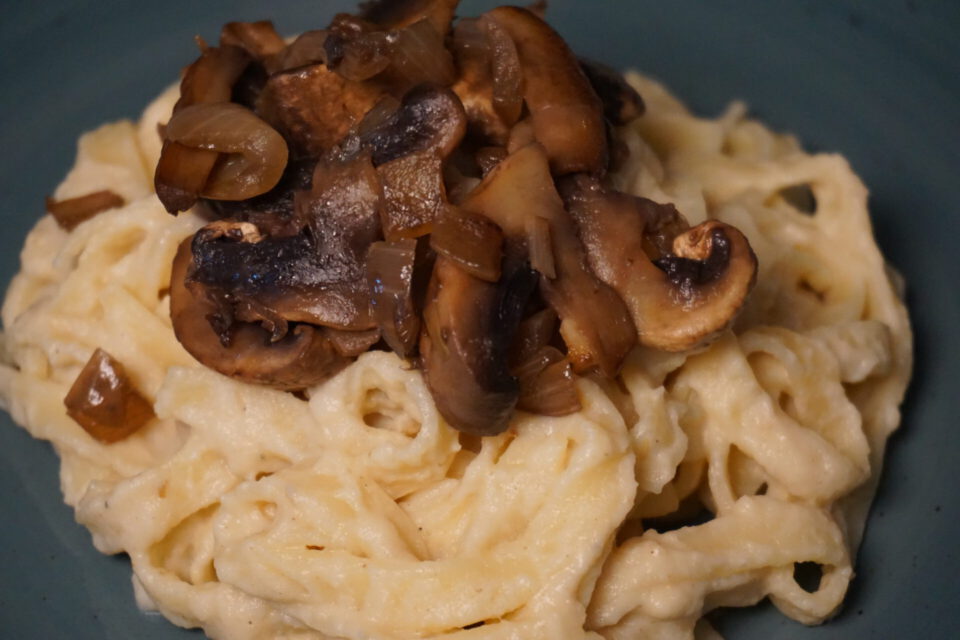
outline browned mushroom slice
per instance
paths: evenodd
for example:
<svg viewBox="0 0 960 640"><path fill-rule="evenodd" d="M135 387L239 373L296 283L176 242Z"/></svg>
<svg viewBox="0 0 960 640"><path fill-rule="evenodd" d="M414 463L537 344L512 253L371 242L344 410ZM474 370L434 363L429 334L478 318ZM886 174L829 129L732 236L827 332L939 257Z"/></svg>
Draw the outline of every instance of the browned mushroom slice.
<svg viewBox="0 0 960 640"><path fill-rule="evenodd" d="M223 374L250 383L267 385L286 390L299 390L323 381L333 375L349 363L350 359L341 355L321 329L300 324L278 341L271 340L271 333L254 324L234 323L222 334L214 330L209 318L220 312L218 304L203 294L196 295L186 284L193 260L189 239L181 243L173 263L170 292L170 308L173 327L176 337L188 352L202 364Z"/></svg>
<svg viewBox="0 0 960 640"><path fill-rule="evenodd" d="M376 328L360 331L348 331L323 327L323 334L331 343L338 354L344 357L354 358L364 353L381 340L380 328Z"/></svg>
<svg viewBox="0 0 960 640"><path fill-rule="evenodd" d="M458 71L458 79L452 88L463 104L468 117L471 134L498 145L505 144L511 127L519 118L523 107L522 76L516 46L504 28L495 21L485 16L478 19L465 19L458 22L454 32L452 44Z"/></svg>
<svg viewBox="0 0 960 640"><path fill-rule="evenodd" d="M196 268L190 278L231 311L228 315L244 321L259 321L271 328L276 337L284 334L284 322L304 322L349 330L365 330L375 326L370 310L364 263L370 244L379 238L380 185L368 155L357 155L349 161L317 164L311 192L298 192L295 197L296 215L303 227L297 234L284 236L267 236L255 224L222 221L207 226L196 234L193 245Z"/></svg>
<svg viewBox="0 0 960 640"><path fill-rule="evenodd" d="M541 278L541 289L545 298L561 319L560 332L567 346L570 361L578 373L597 366L607 375L613 375L618 371L623 359L636 342L636 333L627 308L616 292L597 278L590 269L582 244L577 236L575 227L556 191L545 153L538 144L531 144L510 155L494 168L462 204L464 209L487 217L499 226L507 237L526 243L531 223L540 217L548 222L556 279Z"/></svg>
<svg viewBox="0 0 960 640"><path fill-rule="evenodd" d="M68 414L96 440L109 444L126 438L144 426L154 415L151 405L136 389L122 364L105 351L98 348L83 368L64 399Z"/></svg>
<svg viewBox="0 0 960 640"><path fill-rule="evenodd" d="M392 350L402 357L408 357L414 352L420 328L420 317L414 305L412 288L416 253L416 241L412 239L402 239L396 241L376 242L371 245L367 258L367 280L370 288L373 312L382 336Z"/></svg>
<svg viewBox="0 0 960 640"><path fill-rule="evenodd" d="M206 198L225 200L243 200L268 192L278 183L286 167L288 156L287 144L280 134L246 108L236 104L225 102L190 105L177 111L165 128L165 137L167 141L189 148L216 152L221 155L208 175L200 192ZM166 177L158 170L156 178L159 182ZM165 182L165 186L181 187L185 186Z"/></svg>
<svg viewBox="0 0 960 640"><path fill-rule="evenodd" d="M607 146L602 104L580 67L578 61L561 37L542 20L527 10L515 7L499 7L487 13L508 32L516 44L523 76L523 96L530 113L537 140L545 147L553 171L559 175L576 172L598 173L604 171L607 154Z"/></svg>
<svg viewBox="0 0 960 640"><path fill-rule="evenodd" d="M257 104L257 113L281 133L290 143L297 154L318 157L337 145L378 101L382 92L379 88L363 83L350 82L320 63L271 76L259 97Z"/></svg>
<svg viewBox="0 0 960 640"><path fill-rule="evenodd" d="M579 176L565 184L563 190L568 209L576 220L593 270L601 279L619 292L629 308L642 343L662 350L677 351L691 348L708 340L729 325L741 307L755 280L757 261L746 238L733 227L717 221L709 221L681 233L673 239L671 253L653 262L645 252L643 240L651 213L656 214L657 210L642 199L605 189L597 180L586 176Z"/></svg>
<svg viewBox="0 0 960 640"><path fill-rule="evenodd" d="M101 212L124 205L125 201L122 197L109 190L100 190L86 195L62 200L46 199L46 209L61 227L69 231L73 229L80 224L94 217Z"/></svg>
<svg viewBox="0 0 960 640"><path fill-rule="evenodd" d="M372 152L372 158L383 186L384 200L382 223L384 235L388 240L421 236L431 232L434 219L446 208L447 198L443 176L443 161L456 147L463 137L466 125L464 110L450 90L427 86L422 86L407 93L397 111L382 120L381 124L366 131L360 137L360 144Z"/></svg>
<svg viewBox="0 0 960 640"><path fill-rule="evenodd" d="M628 84L621 74L603 64L590 60L580 59L581 67L603 104L604 114L608 121L615 125L624 125L642 115L645 110L645 105L639 93Z"/></svg>
<svg viewBox="0 0 960 640"><path fill-rule="evenodd" d="M519 395L519 384L506 368L506 350L511 342L523 308L535 284L531 271L522 268L496 285L472 277L446 258L437 257L423 315L424 330L421 336L420 349L425 378L438 409L448 423L461 431L479 436L496 435L506 429Z"/></svg>
<svg viewBox="0 0 960 640"><path fill-rule="evenodd" d="M380 120L380 124L364 131L360 137L360 143L371 151L373 163L378 166L406 155L421 151L431 150L441 158L446 158L455 150L462 140L466 129L466 117L460 102L450 90L426 85L413 89L404 96L398 109Z"/></svg>
<svg viewBox="0 0 960 640"><path fill-rule="evenodd" d="M360 18L376 24L383 29L398 29L408 26L426 18L439 34L444 35L448 32L456 10L459 0L374 0L360 4Z"/></svg>

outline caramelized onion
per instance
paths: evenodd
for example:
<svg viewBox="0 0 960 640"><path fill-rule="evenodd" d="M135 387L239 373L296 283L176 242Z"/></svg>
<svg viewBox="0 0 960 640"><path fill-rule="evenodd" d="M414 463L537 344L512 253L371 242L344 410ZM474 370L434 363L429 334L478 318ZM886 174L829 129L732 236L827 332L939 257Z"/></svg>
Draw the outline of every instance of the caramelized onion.
<svg viewBox="0 0 960 640"><path fill-rule="evenodd" d="M439 254L455 262L467 272L476 277L489 282L497 282L501 274L501 266L503 235L499 228L487 219L467 212L451 205L436 219L430 238L430 245Z"/></svg>
<svg viewBox="0 0 960 640"><path fill-rule="evenodd" d="M545 308L533 314L522 321L519 326L511 348L510 361L515 368L533 357L535 353L552 342L557 332L558 320L556 312L550 308Z"/></svg>
<svg viewBox="0 0 960 640"><path fill-rule="evenodd" d="M325 30L311 30L301 34L278 55L273 72L285 71L313 64L326 64L327 60L325 45L329 32Z"/></svg>
<svg viewBox="0 0 960 640"><path fill-rule="evenodd" d="M241 48L227 45L222 47L210 47L204 48L199 58L186 69L180 87L180 97L173 111L195 104L225 102L230 100L234 84L250 62L250 56Z"/></svg>
<svg viewBox="0 0 960 640"><path fill-rule="evenodd" d="M101 190L86 195L62 200L46 199L46 209L61 227L69 231L73 229L80 224L102 212L110 209L123 206L125 202L123 198L110 190Z"/></svg>
<svg viewBox="0 0 960 640"><path fill-rule="evenodd" d="M581 406L571 366L560 351L553 347L548 346L541 349L513 372L519 379L520 393L517 408L541 415L554 416L563 416L579 411Z"/></svg>
<svg viewBox="0 0 960 640"><path fill-rule="evenodd" d="M391 48L387 33L379 31L369 32L361 27L350 29L341 24L350 16L338 16L341 28L332 28L324 44L328 67L350 81L361 82L369 79L384 71L391 63Z"/></svg>
<svg viewBox="0 0 960 640"><path fill-rule="evenodd" d="M225 200L242 200L262 194L270 190L279 182L287 163L288 154L286 142L274 129L247 109L231 103L192 105L179 110L168 123L165 132L167 140L187 147L215 151L221 155L201 190L203 197Z"/></svg>
<svg viewBox="0 0 960 640"><path fill-rule="evenodd" d="M225 24L221 31L220 41L221 45L230 45L240 47L253 58L266 65L271 59L282 51L286 46L284 39L278 34L271 21L259 21L255 22L233 22Z"/></svg>
<svg viewBox="0 0 960 640"><path fill-rule="evenodd" d="M383 338L391 349L402 357L407 357L413 353L419 333L420 323L419 315L413 305L412 288L417 241L410 239L376 242L371 245L367 258L367 279L370 286L373 314Z"/></svg>
<svg viewBox="0 0 960 640"><path fill-rule="evenodd" d="M167 140L163 145L161 154L156 168L154 182L157 196L168 212L173 213L191 208L197 201L214 167L219 155L216 151L191 147Z"/></svg>
<svg viewBox="0 0 960 640"><path fill-rule="evenodd" d="M549 221L539 216L533 216L527 220L527 230L528 246L531 266L547 278L556 279L556 272L552 246Z"/></svg>
<svg viewBox="0 0 960 640"><path fill-rule="evenodd" d="M402 93L420 84L427 83L445 87L452 85L456 78L456 73L451 54L445 47L443 35L435 29L429 19L424 19L405 28L389 33L387 39L390 46L390 66L387 73L396 90Z"/></svg>
<svg viewBox="0 0 960 640"><path fill-rule="evenodd" d="M154 417L151 405L136 389L121 363L104 350L98 348L83 368L64 399L68 415L81 425L86 432L102 443L112 443L124 439L138 430Z"/></svg>

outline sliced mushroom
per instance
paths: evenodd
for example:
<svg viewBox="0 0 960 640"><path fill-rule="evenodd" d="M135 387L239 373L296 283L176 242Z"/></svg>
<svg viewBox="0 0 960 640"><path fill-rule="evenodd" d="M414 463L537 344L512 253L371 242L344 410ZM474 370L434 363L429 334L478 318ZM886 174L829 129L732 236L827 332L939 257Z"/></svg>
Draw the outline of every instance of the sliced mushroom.
<svg viewBox="0 0 960 640"><path fill-rule="evenodd" d="M513 40L501 25L487 16L476 19L464 19L459 21L454 31L452 46L457 66L458 78L452 88L463 104L467 115L471 134L477 138L499 146L505 144L511 127L520 117L523 105L522 76L519 57Z"/></svg>
<svg viewBox="0 0 960 640"><path fill-rule="evenodd" d="M600 173L604 170L607 156L607 144L602 104L580 67L579 63L562 38L542 20L529 11L518 7L498 7L487 14L504 28L515 42L519 56L523 77L523 96L530 113L537 140L545 147L553 172L559 175L577 172Z"/></svg>
<svg viewBox="0 0 960 640"><path fill-rule="evenodd" d="M108 444L127 438L142 427L154 417L152 406L137 390L121 363L104 350L98 348L83 368L64 399L68 414L96 440Z"/></svg>
<svg viewBox="0 0 960 640"><path fill-rule="evenodd" d="M319 383L333 375L349 363L350 359L341 355L321 329L299 324L279 340L273 340L270 332L255 324L235 322L223 333L214 330L209 319L220 312L219 304L201 293L199 295L186 286L193 264L190 239L186 239L180 246L173 262L170 291L170 308L173 327L176 337L188 352L202 364L223 374L245 382L266 385L287 390L299 390Z"/></svg>
<svg viewBox="0 0 960 640"><path fill-rule="evenodd" d="M256 113L279 131L287 139L296 155L319 157L341 142L346 135L378 101L382 93L380 88L364 83L350 82L320 63L272 75L261 93L257 106Z"/></svg>
<svg viewBox="0 0 960 640"><path fill-rule="evenodd" d="M624 125L642 115L645 110L645 105L639 93L629 85L621 74L607 66L597 62L580 58L580 66L603 104L604 114L608 121L617 126Z"/></svg>
<svg viewBox="0 0 960 640"><path fill-rule="evenodd" d="M447 197L443 177L443 161L462 140L466 126L466 117L459 102L450 90L427 86L421 86L408 93L394 113L382 119L380 124L365 131L360 137L360 144L371 151L372 158L383 186L384 200L382 223L384 235L388 240L421 236L431 232L434 219L447 207Z"/></svg>
<svg viewBox="0 0 960 640"><path fill-rule="evenodd" d="M523 309L536 283L531 271L520 269L496 285L473 277L445 258L437 257L423 315L424 330L421 336L420 349L425 378L438 409L448 423L461 431L478 436L495 435L506 429L519 395L519 384L506 367L506 351L511 343Z"/></svg>
<svg viewBox="0 0 960 640"><path fill-rule="evenodd" d="M249 322L258 321L270 327L276 337L283 335L286 322L303 322L354 331L372 328L376 325L370 312L364 262L370 245L380 237L379 212L381 197L379 181L367 155L358 155L346 162L318 163L311 191L296 193L295 207L302 229L292 236L269 236L255 224L223 221L209 225L196 234L193 245L196 268L190 278L229 310L228 316Z"/></svg>
<svg viewBox="0 0 960 640"><path fill-rule="evenodd" d="M378 126L368 127L360 137L360 144L371 151L374 165L378 166L419 151L431 151L443 158L449 156L462 140L466 130L466 118L461 104L454 94L449 90L433 86L425 85L410 91L403 98L398 108L388 116L382 118Z"/></svg>
<svg viewBox="0 0 960 640"><path fill-rule="evenodd" d="M545 152L539 144L531 144L510 155L498 164L461 205L466 210L487 217L499 226L507 237L526 244L530 227L538 217L548 222L555 278L541 277L541 290L545 298L561 319L560 332L567 346L572 365L578 373L597 366L607 375L612 376L618 371L623 359L636 342L636 333L627 308L616 292L597 278L589 268L583 246L555 188Z"/></svg>
<svg viewBox="0 0 960 640"><path fill-rule="evenodd" d="M642 344L663 350L678 351L689 349L709 340L731 323L755 282L757 263L748 241L737 229L713 219L673 237L670 253L653 261L644 250L644 238L648 228L657 226L656 216L665 210L642 199L606 189L595 178L578 176L562 185L565 201L578 226L592 268L599 278L617 290L628 306Z"/></svg>

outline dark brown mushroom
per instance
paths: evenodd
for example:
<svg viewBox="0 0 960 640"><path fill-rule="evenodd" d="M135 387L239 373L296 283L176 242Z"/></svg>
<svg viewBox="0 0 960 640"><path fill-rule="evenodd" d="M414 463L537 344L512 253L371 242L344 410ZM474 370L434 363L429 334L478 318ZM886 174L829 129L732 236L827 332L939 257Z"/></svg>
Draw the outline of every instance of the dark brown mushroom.
<svg viewBox="0 0 960 640"><path fill-rule="evenodd" d="M476 19L463 19L458 22L453 35L452 46L457 66L458 78L452 88L463 104L468 118L470 132L474 137L496 145L505 145L511 127L519 120L523 106L522 79L519 57L513 40L501 25L487 16Z"/></svg>
<svg viewBox="0 0 960 640"><path fill-rule="evenodd" d="M548 222L555 278L541 277L541 290L545 298L561 319L560 332L567 346L571 363L578 373L597 366L608 376L616 374L625 356L636 343L636 333L627 308L614 290L599 280L589 268L583 246L556 190L544 150L537 144L531 144L510 155L498 164L462 204L463 209L487 217L499 226L507 237L525 244L531 228L539 217Z"/></svg>
<svg viewBox="0 0 960 640"><path fill-rule="evenodd" d="M618 292L628 306L642 344L663 350L678 351L689 349L709 340L731 323L755 282L757 262L746 238L732 226L711 220L673 236L670 251L654 260L645 251L644 237L649 227L657 227L658 217L673 218L676 210L643 199L606 189L595 178L579 176L564 183L562 191L569 211L576 221L594 273ZM677 228L676 220L671 220L666 228Z"/></svg>
<svg viewBox="0 0 960 640"><path fill-rule="evenodd" d="M64 400L68 415L95 439L106 444L112 443L127 438L141 428L154 417L152 406L137 390L122 364L105 351L98 348L85 365L71 387Z"/></svg>
<svg viewBox="0 0 960 640"><path fill-rule="evenodd" d="M176 337L188 352L202 364L227 376L246 382L265 385L287 390L300 390L323 381L347 365L352 360L340 354L332 341L325 336L323 329L306 325L297 325L278 340L273 340L271 333L257 324L234 322L223 332L215 331L210 319L221 312L220 305L201 292L197 293L187 286L193 267L192 243L188 238L180 246L173 262L170 290L170 308L173 327Z"/></svg>
<svg viewBox="0 0 960 640"><path fill-rule="evenodd" d="M601 63L580 58L580 66L603 104L604 115L611 124L619 126L626 124L642 115L645 110L645 105L639 93L628 84L622 74Z"/></svg>
<svg viewBox="0 0 960 640"><path fill-rule="evenodd" d="M278 336L283 335L286 322L303 322L348 330L366 330L376 326L370 312L364 262L370 245L380 238L379 211L381 200L380 185L368 155L360 154L349 160L318 164L314 174L311 192L297 192L295 199L296 215L302 227L296 234L270 236L253 223L224 221L210 224L196 234L193 245L196 268L190 278L228 309L227 319L263 322Z"/></svg>
<svg viewBox="0 0 960 640"><path fill-rule="evenodd" d="M577 172L600 173L604 170L607 157L607 144L602 104L580 67L579 63L562 38L542 20L526 9L514 7L498 7L487 14L507 31L516 44L523 76L523 98L528 108L537 139L546 149L552 171L559 175Z"/></svg>
<svg viewBox="0 0 960 640"><path fill-rule="evenodd" d="M363 148L369 149L383 187L384 202L382 226L387 241L406 237L417 237L430 233L434 219L448 206L443 176L443 162L462 140L466 126L466 118L461 105L454 94L446 89L424 85L407 93L396 111L381 120L379 125L368 129L360 135L359 141Z"/></svg>
<svg viewBox="0 0 960 640"><path fill-rule="evenodd" d="M63 229L70 231L80 224L94 217L101 212L114 208L123 206L125 202L123 198L110 190L102 190L69 199L56 200L48 197L45 202L47 211Z"/></svg>
<svg viewBox="0 0 960 640"><path fill-rule="evenodd" d="M257 101L257 114L273 126L288 140L295 155L318 157L324 154L341 142L347 134L379 100L383 90L367 83L350 82L321 63L271 75Z"/></svg>
<svg viewBox="0 0 960 640"><path fill-rule="evenodd" d="M473 277L446 258L437 257L423 315L424 329L421 336L420 349L425 379L440 413L449 424L461 431L480 436L496 435L506 429L519 395L519 384L506 367L506 352L511 343L523 310L537 282L532 271L521 267L495 285Z"/></svg>

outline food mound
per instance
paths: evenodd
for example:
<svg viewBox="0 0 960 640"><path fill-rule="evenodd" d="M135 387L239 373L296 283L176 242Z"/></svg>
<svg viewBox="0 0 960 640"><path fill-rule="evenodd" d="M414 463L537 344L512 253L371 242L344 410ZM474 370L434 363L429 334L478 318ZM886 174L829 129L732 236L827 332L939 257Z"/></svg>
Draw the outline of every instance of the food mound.
<svg viewBox="0 0 960 640"><path fill-rule="evenodd" d="M581 410L573 375L594 372L611 380L635 345L685 351L714 337L730 323L755 281L756 261L745 237L731 225L712 220L692 228L673 206L621 193L603 182L618 152L609 127L626 124L643 113L642 98L614 73L576 58L556 32L531 11L507 6L451 26L456 2L432 1L373 5L361 17L339 14L327 30L306 32L288 46L269 23L231 23L224 28L219 48L207 47L186 71L165 138L155 177L157 195L171 214L199 205L215 220L198 231L176 256L170 295L174 331L185 348L203 364L238 380L296 391L325 381L371 348L388 349L419 364L440 413L449 425L477 437L506 431L515 407L541 415L562 416Z"/></svg>
<svg viewBox="0 0 960 640"><path fill-rule="evenodd" d="M103 553L129 553L138 604L217 638L609 638L688 638L715 633L702 615L718 607L751 605L766 597L796 621L818 623L837 612L853 574L851 565L912 364L908 317L870 231L865 190L840 156L805 154L795 141L747 119L738 103L715 121L696 118L654 81L578 58L543 19L543 7L500 7L475 18L455 18L457 0L383 0L287 41L267 22L226 24L217 47L205 43L177 86L149 106L139 123L109 124L81 138L77 161L29 238L3 307L0 403L36 437L52 441L61 458L64 495Z"/></svg>

